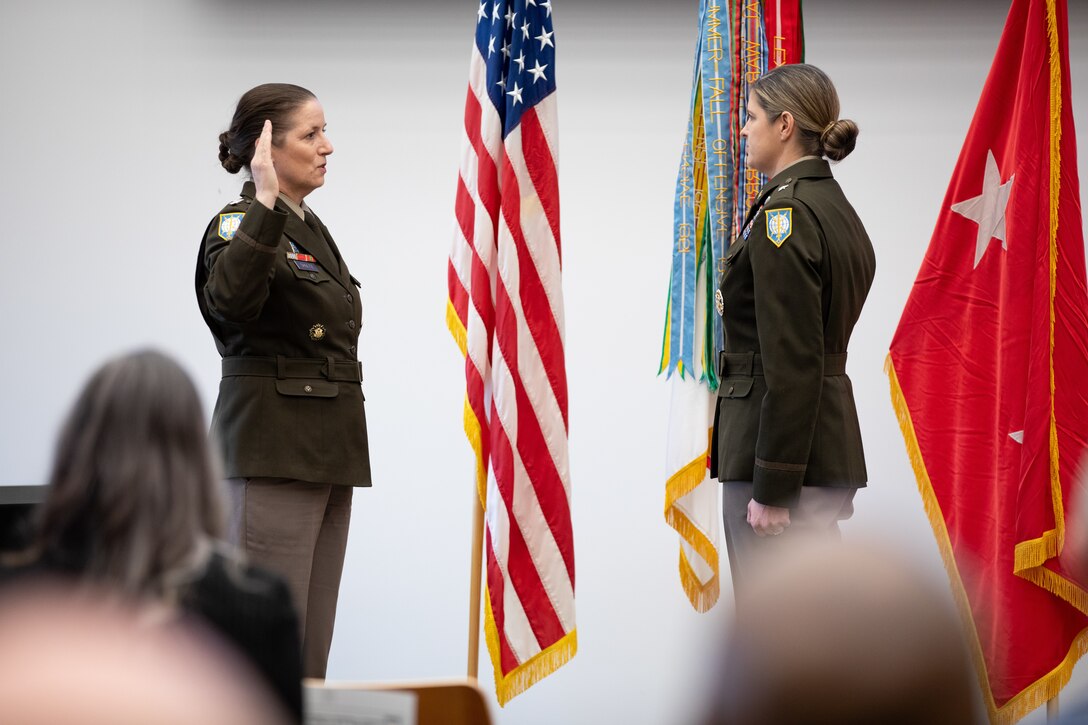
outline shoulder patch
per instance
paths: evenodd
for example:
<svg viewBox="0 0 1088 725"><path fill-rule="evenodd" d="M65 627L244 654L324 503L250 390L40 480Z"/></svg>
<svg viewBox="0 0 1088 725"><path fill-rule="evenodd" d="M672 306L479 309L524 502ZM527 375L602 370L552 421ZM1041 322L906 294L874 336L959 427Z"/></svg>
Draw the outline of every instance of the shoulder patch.
<svg viewBox="0 0 1088 725"><path fill-rule="evenodd" d="M223 239L229 241L233 238L245 214L244 212L235 212L233 213L221 213L219 218L218 235Z"/></svg>
<svg viewBox="0 0 1088 725"><path fill-rule="evenodd" d="M792 209L778 209L765 211L766 217L767 238L779 248L788 238L792 232Z"/></svg>

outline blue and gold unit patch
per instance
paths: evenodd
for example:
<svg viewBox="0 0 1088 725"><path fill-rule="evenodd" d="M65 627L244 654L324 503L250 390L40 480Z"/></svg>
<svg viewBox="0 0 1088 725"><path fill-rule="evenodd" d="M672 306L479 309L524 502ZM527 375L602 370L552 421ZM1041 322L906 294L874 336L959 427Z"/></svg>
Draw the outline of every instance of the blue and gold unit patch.
<svg viewBox="0 0 1088 725"><path fill-rule="evenodd" d="M221 213L219 220L218 235L224 240L229 241L233 238L245 214L244 212L236 212L234 213Z"/></svg>
<svg viewBox="0 0 1088 725"><path fill-rule="evenodd" d="M792 209L781 209L777 210L769 210L765 212L766 216L767 236L770 241L777 247L781 247L784 242L788 239L792 231Z"/></svg>

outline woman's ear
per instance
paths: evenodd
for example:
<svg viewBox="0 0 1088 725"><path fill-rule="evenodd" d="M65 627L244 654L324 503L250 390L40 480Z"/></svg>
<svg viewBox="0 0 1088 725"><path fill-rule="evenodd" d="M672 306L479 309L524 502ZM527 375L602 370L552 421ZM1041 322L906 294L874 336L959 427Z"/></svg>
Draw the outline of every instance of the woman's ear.
<svg viewBox="0 0 1088 725"><path fill-rule="evenodd" d="M788 141L792 136L796 127L795 119L789 111L783 111L779 116L776 122L780 135L781 141Z"/></svg>

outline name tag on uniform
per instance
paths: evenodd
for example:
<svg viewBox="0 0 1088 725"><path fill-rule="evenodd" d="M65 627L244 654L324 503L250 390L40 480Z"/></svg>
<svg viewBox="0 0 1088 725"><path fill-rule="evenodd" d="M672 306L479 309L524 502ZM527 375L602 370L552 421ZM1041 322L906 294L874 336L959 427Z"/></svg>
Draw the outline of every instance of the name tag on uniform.
<svg viewBox="0 0 1088 725"><path fill-rule="evenodd" d="M303 271L316 272L320 271L320 266L312 262L297 260L293 260L293 262L298 269Z"/></svg>

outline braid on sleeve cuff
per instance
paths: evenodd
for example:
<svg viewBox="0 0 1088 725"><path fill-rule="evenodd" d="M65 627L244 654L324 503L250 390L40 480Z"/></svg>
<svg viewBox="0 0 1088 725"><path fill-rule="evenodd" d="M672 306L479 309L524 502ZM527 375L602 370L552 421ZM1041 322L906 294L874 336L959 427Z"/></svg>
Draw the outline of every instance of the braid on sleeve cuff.
<svg viewBox="0 0 1088 725"><path fill-rule="evenodd" d="M236 234L242 241L258 251L269 253L275 253L285 229L289 213L278 209L269 209L259 202L255 200L250 206Z"/></svg>
<svg viewBox="0 0 1088 725"><path fill-rule="evenodd" d="M798 502L808 464L797 464L768 461L756 457L753 482L754 486L753 495L754 500L763 505L787 508L794 508Z"/></svg>

